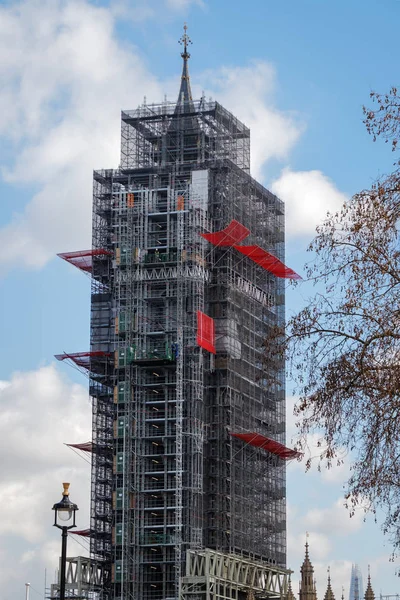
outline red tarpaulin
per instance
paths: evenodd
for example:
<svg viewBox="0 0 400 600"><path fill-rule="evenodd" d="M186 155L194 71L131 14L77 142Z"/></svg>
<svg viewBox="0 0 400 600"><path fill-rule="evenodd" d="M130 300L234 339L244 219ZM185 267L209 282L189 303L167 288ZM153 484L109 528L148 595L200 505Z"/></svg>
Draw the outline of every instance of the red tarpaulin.
<svg viewBox="0 0 400 600"><path fill-rule="evenodd" d="M91 273L92 269L92 256L111 256L112 253L104 249L94 249L92 250L79 251L64 253L60 253L56 255L83 271Z"/></svg>
<svg viewBox="0 0 400 600"><path fill-rule="evenodd" d="M89 442L74 444L66 444L68 447L87 452L93 452L94 448L93 442L89 441Z"/></svg>
<svg viewBox="0 0 400 600"><path fill-rule="evenodd" d="M70 530L69 533L83 537L90 537L91 535L91 530L89 529L86 529L82 530Z"/></svg>
<svg viewBox="0 0 400 600"><path fill-rule="evenodd" d="M239 439L253 446L261 448L271 453L276 455L285 460L289 460L300 457L302 454L295 450L286 447L282 444L272 439L256 433L231 433L230 435Z"/></svg>
<svg viewBox="0 0 400 600"><path fill-rule="evenodd" d="M215 327L214 320L210 317L200 311L197 311L197 344L206 350L216 355L215 344Z"/></svg>
<svg viewBox="0 0 400 600"><path fill-rule="evenodd" d="M70 360L78 367L85 369L89 369L91 359L103 360L108 357L112 356L111 353L107 353L103 351L95 351L91 352L85 352L68 354L66 353L54 356L58 361Z"/></svg>
<svg viewBox="0 0 400 600"><path fill-rule="evenodd" d="M298 274L288 267L277 258L260 247L256 245L244 246L234 245L234 248L255 262L266 270L281 278L294 279L302 279Z"/></svg>
<svg viewBox="0 0 400 600"><path fill-rule="evenodd" d="M205 239L214 245L219 246L232 246L239 243L245 239L250 234L250 230L237 221L233 219L230 224L224 229L218 232L201 234L200 235Z"/></svg>

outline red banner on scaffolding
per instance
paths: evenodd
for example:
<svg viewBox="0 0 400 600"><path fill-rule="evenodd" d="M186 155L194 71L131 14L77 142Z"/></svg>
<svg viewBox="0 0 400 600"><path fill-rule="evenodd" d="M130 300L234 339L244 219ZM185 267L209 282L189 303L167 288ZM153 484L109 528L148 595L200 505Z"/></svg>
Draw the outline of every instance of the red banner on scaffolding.
<svg viewBox="0 0 400 600"><path fill-rule="evenodd" d="M234 245L234 248L255 262L263 268L280 278L295 279L301 279L301 277L294 271L288 267L277 258L260 247L256 245L242 246Z"/></svg>
<svg viewBox="0 0 400 600"><path fill-rule="evenodd" d="M197 311L197 344L201 347L210 352L216 355L215 344L215 327L214 320L210 317L200 311Z"/></svg>
<svg viewBox="0 0 400 600"><path fill-rule="evenodd" d="M58 355L54 355L58 361L68 361L72 362L75 366L81 369L89 370L92 362L103 362L109 359L113 354L107 352L101 351L93 351L91 352L87 352L73 353L69 354L65 353Z"/></svg>
<svg viewBox="0 0 400 600"><path fill-rule="evenodd" d="M92 453L94 450L95 446L92 441L87 442L74 444L66 444L68 447L82 451Z"/></svg>
<svg viewBox="0 0 400 600"><path fill-rule="evenodd" d="M92 530L90 529L83 529L85 530L81 530L69 531L70 534L77 535L83 537L91 537L92 533Z"/></svg>
<svg viewBox="0 0 400 600"><path fill-rule="evenodd" d="M77 251L74 252L60 253L56 255L81 270L86 272L91 273L92 269L92 260L94 256L110 256L113 254L111 252L104 249L91 249L93 250Z"/></svg>
<svg viewBox="0 0 400 600"><path fill-rule="evenodd" d="M201 234L200 235L205 239L214 245L219 246L232 246L239 243L245 239L250 234L250 230L244 226L239 222L233 219L230 224L224 229L218 232Z"/></svg>
<svg viewBox="0 0 400 600"><path fill-rule="evenodd" d="M290 460L302 456L302 454L295 450L288 448L282 444L272 439L256 433L250 432L248 433L230 433L231 436L240 439L250 445L261 448L269 452L278 456L284 460Z"/></svg>

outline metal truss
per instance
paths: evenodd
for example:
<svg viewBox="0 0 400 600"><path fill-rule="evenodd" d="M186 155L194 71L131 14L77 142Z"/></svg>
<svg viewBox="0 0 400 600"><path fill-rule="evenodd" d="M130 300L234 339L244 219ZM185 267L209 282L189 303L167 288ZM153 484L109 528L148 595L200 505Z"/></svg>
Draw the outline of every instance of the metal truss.
<svg viewBox="0 0 400 600"><path fill-rule="evenodd" d="M77 599L100 599L103 582L103 566L102 562L94 560L88 557L77 556L79 557L67 558L66 567L66 597ZM59 584L53 584L51 587L51 598L59 598Z"/></svg>
<svg viewBox="0 0 400 600"><path fill-rule="evenodd" d="M285 596L288 588L288 579L290 571L274 566L261 563L235 555L221 553L210 549L195 551L191 550L187 551L186 567L186 575L182 579L180 600L237 600L250 598L265 599L277 599Z"/></svg>

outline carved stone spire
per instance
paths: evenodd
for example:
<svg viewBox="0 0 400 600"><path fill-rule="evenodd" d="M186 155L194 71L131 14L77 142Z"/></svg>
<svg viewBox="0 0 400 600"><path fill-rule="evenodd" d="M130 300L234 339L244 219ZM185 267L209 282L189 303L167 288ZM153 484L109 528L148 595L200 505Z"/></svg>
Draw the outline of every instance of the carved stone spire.
<svg viewBox="0 0 400 600"><path fill-rule="evenodd" d="M301 600L317 600L316 587L314 579L314 569L309 557L308 533L307 536L307 540L305 546L305 557L303 563L301 567L301 576L299 598Z"/></svg>
<svg viewBox="0 0 400 600"><path fill-rule="evenodd" d="M325 593L324 600L335 600L335 598L331 585L330 568L328 568L328 581L327 588Z"/></svg>
<svg viewBox="0 0 400 600"><path fill-rule="evenodd" d="M285 597L286 600L296 600L293 591L291 581L291 576L289 573L289 581L287 593Z"/></svg>
<svg viewBox="0 0 400 600"><path fill-rule="evenodd" d="M372 589L371 582L370 572L370 568L368 565L368 582L366 590L364 597L365 600L375 600L375 595Z"/></svg>

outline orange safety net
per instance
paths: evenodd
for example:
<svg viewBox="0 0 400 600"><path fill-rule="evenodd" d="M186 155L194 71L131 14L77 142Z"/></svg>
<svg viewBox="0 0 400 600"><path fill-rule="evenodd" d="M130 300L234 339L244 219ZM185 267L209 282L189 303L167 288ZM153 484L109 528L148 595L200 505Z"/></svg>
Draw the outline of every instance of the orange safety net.
<svg viewBox="0 0 400 600"><path fill-rule="evenodd" d="M277 258L257 245L242 246L234 245L234 248L255 262L263 268L280 278L295 279L301 279L301 277L294 271L283 263Z"/></svg>
<svg viewBox="0 0 400 600"><path fill-rule="evenodd" d="M210 352L216 355L215 344L215 327L214 320L210 317L200 311L197 311L197 344L201 347Z"/></svg>
<svg viewBox="0 0 400 600"><path fill-rule="evenodd" d="M181 211L184 210L185 201L184 200L184 196L180 195L178 195L177 198L177 202L176 209L177 211Z"/></svg>
<svg viewBox="0 0 400 600"><path fill-rule="evenodd" d="M111 256L113 253L104 249L91 249L93 250L77 251L74 252L60 253L56 255L71 264L83 271L91 273L92 269L92 260L93 256Z"/></svg>
<svg viewBox="0 0 400 600"><path fill-rule="evenodd" d="M286 447L282 444L272 439L253 432L247 433L230 433L231 436L240 439L250 445L261 448L269 452L278 456L284 460L290 460L302 456L302 454L295 450Z"/></svg>
<svg viewBox="0 0 400 600"><path fill-rule="evenodd" d="M107 353L103 351L95 351L91 352L85 352L68 354L66 353L54 356L58 361L70 360L77 366L84 369L89 369L91 359L97 359L101 360L112 355L111 353Z"/></svg>
<svg viewBox="0 0 400 600"><path fill-rule="evenodd" d="M202 237L214 245L219 246L233 246L239 243L245 239L250 234L250 230L244 226L239 222L233 219L230 224L224 229L218 232L212 233L206 233L200 234Z"/></svg>

